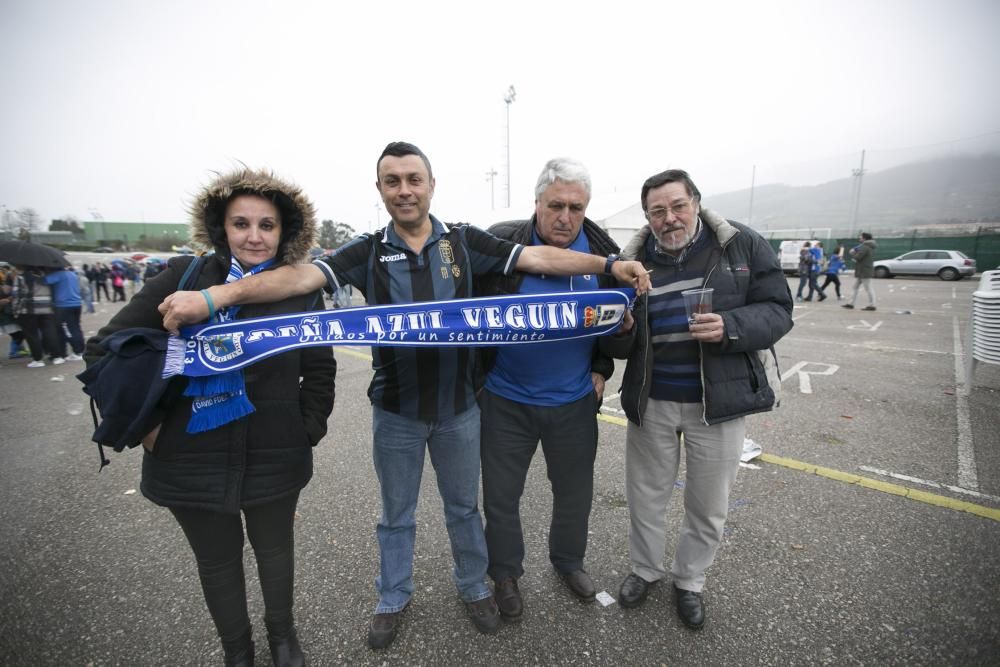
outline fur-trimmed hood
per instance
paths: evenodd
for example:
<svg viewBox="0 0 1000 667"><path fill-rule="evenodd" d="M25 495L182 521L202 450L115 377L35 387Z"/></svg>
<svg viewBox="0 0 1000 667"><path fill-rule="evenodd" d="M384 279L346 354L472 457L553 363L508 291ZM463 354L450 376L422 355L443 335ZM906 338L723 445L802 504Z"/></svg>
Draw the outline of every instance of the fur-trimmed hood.
<svg viewBox="0 0 1000 667"><path fill-rule="evenodd" d="M230 255L224 232L224 217L227 204L234 196L250 194L259 196L272 201L278 209L281 216L282 236L277 255L279 262L287 264L299 263L307 258L309 249L315 245L318 232L314 205L298 186L279 178L268 170L244 167L227 173L218 174L214 180L200 192L189 208L192 241L229 259Z"/></svg>

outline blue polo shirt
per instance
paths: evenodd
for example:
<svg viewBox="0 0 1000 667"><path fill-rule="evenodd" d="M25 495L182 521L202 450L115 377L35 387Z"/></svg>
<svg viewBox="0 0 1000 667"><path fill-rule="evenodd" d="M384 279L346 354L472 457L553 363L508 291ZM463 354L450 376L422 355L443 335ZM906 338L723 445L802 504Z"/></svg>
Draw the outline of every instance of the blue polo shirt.
<svg viewBox="0 0 1000 667"><path fill-rule="evenodd" d="M466 224L448 225L431 216L432 232L419 253L414 253L396 232L393 223L375 233L358 236L331 255L313 262L326 273L330 292L347 283L361 291L369 305L375 305L448 300L473 296L473 277L479 274L512 272L523 246L494 236L483 230ZM473 381L475 347L412 347L372 346L374 376L368 394L373 404L387 411L428 423L448 419L474 406Z"/></svg>
<svg viewBox="0 0 1000 667"><path fill-rule="evenodd" d="M590 371L596 338L589 337L572 340L502 346L498 348L496 362L486 380L485 388L493 393L516 402L548 406L560 406L579 400L594 389ZM554 276L526 274L520 285L519 294L535 294L551 292L595 290L600 287L596 275ZM582 229L568 249L589 253L590 245ZM533 245L545 245L533 228Z"/></svg>

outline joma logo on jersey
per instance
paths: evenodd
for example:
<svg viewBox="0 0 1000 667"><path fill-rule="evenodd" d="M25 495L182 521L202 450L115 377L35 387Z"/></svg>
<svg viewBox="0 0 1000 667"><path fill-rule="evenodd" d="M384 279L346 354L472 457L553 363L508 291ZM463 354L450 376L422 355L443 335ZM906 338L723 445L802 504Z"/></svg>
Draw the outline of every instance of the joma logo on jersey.
<svg viewBox="0 0 1000 667"><path fill-rule="evenodd" d="M241 332L235 332L230 335L212 337L202 342L202 348L204 355L210 362L217 363L226 362L243 354L241 340L244 334Z"/></svg>
<svg viewBox="0 0 1000 667"><path fill-rule="evenodd" d="M382 255L379 259L381 263L398 261L406 259L405 253L397 253L399 254L387 255Z"/></svg>

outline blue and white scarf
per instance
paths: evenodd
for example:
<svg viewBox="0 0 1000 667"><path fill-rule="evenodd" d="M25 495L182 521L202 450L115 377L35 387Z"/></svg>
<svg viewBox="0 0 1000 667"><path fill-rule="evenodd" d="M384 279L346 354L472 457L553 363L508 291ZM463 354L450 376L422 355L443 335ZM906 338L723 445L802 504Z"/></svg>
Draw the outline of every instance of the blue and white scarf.
<svg viewBox="0 0 1000 667"><path fill-rule="evenodd" d="M252 413L255 409L246 395L245 383L242 371L237 369L204 376L192 376L184 392L185 396L193 397L192 414L187 426L187 433L196 433L212 429ZM225 283L228 284L262 271L273 265L276 260L270 259L245 272L234 256ZM217 311L214 321L219 324L234 322L240 306L236 305Z"/></svg>
<svg viewBox="0 0 1000 667"><path fill-rule="evenodd" d="M171 338L162 377L182 375L190 378L188 395L198 395L188 431L210 429L254 411L245 395L241 368L283 352L310 347L339 345L370 346L491 346L546 342L611 334L617 330L634 299L633 289L604 289L600 290L505 296L373 306L291 314L233 321L231 312L221 322L182 328L180 337Z"/></svg>

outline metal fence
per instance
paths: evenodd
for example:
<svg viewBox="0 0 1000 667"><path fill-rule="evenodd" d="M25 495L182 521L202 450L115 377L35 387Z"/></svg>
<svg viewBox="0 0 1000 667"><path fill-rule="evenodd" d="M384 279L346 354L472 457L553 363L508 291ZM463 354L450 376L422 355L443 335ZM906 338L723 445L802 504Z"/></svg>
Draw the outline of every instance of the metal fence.
<svg viewBox="0 0 1000 667"><path fill-rule="evenodd" d="M1000 228L990 227L982 227L972 234L962 235L935 235L919 229L904 235L881 236L876 234L874 238L878 246L874 259L890 259L913 250L932 249L961 251L967 256L976 260L976 267L979 272L1000 268ZM847 239L821 239L827 253L831 253L839 244L849 249L859 243L855 237ZM804 237L794 238L780 238L770 237L769 242L777 253L782 241L789 240L809 240Z"/></svg>

